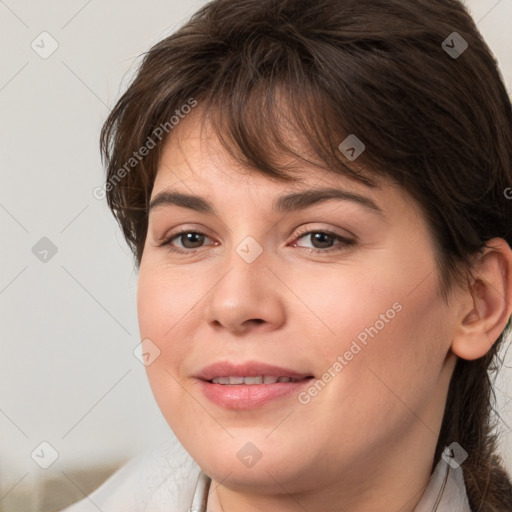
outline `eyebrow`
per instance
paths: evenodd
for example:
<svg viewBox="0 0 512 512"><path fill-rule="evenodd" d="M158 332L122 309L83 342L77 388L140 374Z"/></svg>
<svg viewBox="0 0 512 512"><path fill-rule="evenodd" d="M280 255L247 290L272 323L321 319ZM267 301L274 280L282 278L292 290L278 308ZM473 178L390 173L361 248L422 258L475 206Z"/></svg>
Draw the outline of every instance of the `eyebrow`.
<svg viewBox="0 0 512 512"><path fill-rule="evenodd" d="M357 193L335 188L324 188L320 189L307 190L282 196L274 200L272 207L275 212L286 213L301 210L330 199L345 200L355 202L384 216L383 210L370 198ZM204 197L173 191L166 190L157 194L150 203L148 213L157 208L166 205L172 205L190 209L202 213L213 215L217 215L215 209Z"/></svg>

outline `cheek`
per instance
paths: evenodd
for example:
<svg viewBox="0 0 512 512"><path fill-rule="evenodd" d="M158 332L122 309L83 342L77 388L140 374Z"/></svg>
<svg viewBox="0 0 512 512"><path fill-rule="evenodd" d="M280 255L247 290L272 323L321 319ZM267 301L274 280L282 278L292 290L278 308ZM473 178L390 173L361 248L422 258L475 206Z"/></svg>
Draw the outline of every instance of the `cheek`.
<svg viewBox="0 0 512 512"><path fill-rule="evenodd" d="M137 310L141 337L154 338L165 344L163 348L173 341L176 332L184 329L197 314L201 301L205 295L206 290L201 287L202 279L196 273L193 278L185 272L175 268L168 268L164 265L147 266L140 269L137 287Z"/></svg>
<svg viewBox="0 0 512 512"><path fill-rule="evenodd" d="M379 438L405 428L418 420L411 411L423 411L435 391L450 339L448 310L437 293L435 276L430 258L405 259L406 251L379 260L381 264L366 265L364 272L359 272L353 267L326 280L320 275L309 275L309 296L306 288L298 291L311 301L312 309L321 313L323 338L319 336L314 351L322 362L322 372L330 370L334 377L324 374L328 382L311 402L311 406L317 408L318 423L344 424L354 439L364 436L371 437L363 426L384 422L388 425L375 434ZM311 322L305 321L304 332L313 332L307 330ZM331 332L326 335L325 324ZM352 419L346 418L349 410ZM339 404L328 408L327 404ZM308 341L315 337L307 335ZM324 292L327 283L329 292Z"/></svg>
<svg viewBox="0 0 512 512"><path fill-rule="evenodd" d="M321 356L324 366L334 363L338 355L342 355L350 349L354 340L358 340L362 347L376 337L382 338L384 334L401 314L403 293L401 283L394 277L392 272L387 273L384 266L363 267L355 262L349 262L346 266L329 269L323 267L295 276L291 275L287 276L287 281L295 296L303 300L299 303L292 295L293 303L297 302L297 308L291 312L291 322L297 325L296 331L304 333L301 337L305 343L304 349L316 356Z"/></svg>
<svg viewBox="0 0 512 512"><path fill-rule="evenodd" d="M148 379L156 399L160 406L163 406L162 399L172 402L172 397L177 391L174 386L179 375L181 361L186 356L187 346L186 340L176 338L175 334L186 321L186 314L190 307L189 301L192 299L185 293L178 293L179 284L169 276L170 272L164 272L155 267L141 266L139 273L137 289L137 310L140 340L148 340L157 347L159 354L146 368Z"/></svg>
<svg viewBox="0 0 512 512"><path fill-rule="evenodd" d="M385 438L399 435L415 425L419 425L418 418L427 414L428 404L434 395L449 343L448 317L440 299L436 296L433 279L428 279L417 292L407 295L407 286L402 290L395 288L390 297L398 299L393 303L400 307L393 308L386 295L373 296L372 306L365 305L363 315L358 314L356 323L344 313L339 315L338 326L341 333L343 326L350 326L348 337L339 338L339 344L330 344L330 365L342 355L342 368L335 379L326 399L343 405L334 413L335 421L344 422L354 439L367 436L372 437L368 432L372 425L379 424L381 428L374 434L376 445ZM351 422L346 423L346 411L351 411ZM427 425L431 421L425 418Z"/></svg>
<svg viewBox="0 0 512 512"><path fill-rule="evenodd" d="M196 270L173 267L169 265L152 262L148 260L140 266L137 288L137 312L141 340L148 339L158 347L159 355L146 369L148 380L158 404L167 420L176 421L175 407L186 408L194 401L188 400L183 401L183 396L187 394L189 384L184 367L187 361L201 353L201 346L193 341L198 328L204 320L205 299L212 286L212 272L200 272Z"/></svg>

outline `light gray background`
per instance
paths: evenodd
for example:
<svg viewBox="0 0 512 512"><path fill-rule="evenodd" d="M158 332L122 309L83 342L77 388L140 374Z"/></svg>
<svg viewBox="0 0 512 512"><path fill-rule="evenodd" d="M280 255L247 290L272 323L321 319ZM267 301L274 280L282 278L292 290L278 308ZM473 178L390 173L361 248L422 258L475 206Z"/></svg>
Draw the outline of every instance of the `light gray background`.
<svg viewBox="0 0 512 512"><path fill-rule="evenodd" d="M125 460L159 438L169 435L169 429L155 403L142 365L132 353L139 340L135 301L136 276L128 249L106 203L93 198L92 190L103 183L104 172L99 158L98 141L100 126L132 75L139 55L181 24L205 2L201 0L132 2L89 0L30 2L26 0L0 0L0 154L1 158L0 219L1 232L0 249L0 499L13 489L34 487L45 471L57 473L72 465ZM512 0L473 0L468 3L482 33L498 59L508 90L512 91ZM504 420L510 425L511 369L505 369L499 382L498 398ZM45 440L57 450L59 458L48 470L38 467L30 454ZM58 42L58 48L47 60L40 57L30 45L45 30ZM40 262L31 249L42 237L48 237L59 250L47 263ZM512 437L504 424L502 444L508 467L512 470Z"/></svg>

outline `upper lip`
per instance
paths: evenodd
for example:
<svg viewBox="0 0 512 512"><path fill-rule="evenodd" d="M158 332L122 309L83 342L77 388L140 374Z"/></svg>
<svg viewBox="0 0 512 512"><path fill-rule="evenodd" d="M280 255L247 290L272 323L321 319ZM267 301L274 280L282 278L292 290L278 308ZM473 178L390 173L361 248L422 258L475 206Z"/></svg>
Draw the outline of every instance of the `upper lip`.
<svg viewBox="0 0 512 512"><path fill-rule="evenodd" d="M218 361L207 366L198 372L196 378L207 381L217 377L228 377L241 376L245 377L264 376L287 377L297 379L301 379L313 376L308 373L304 373L291 369L255 361L250 361L236 364L226 361Z"/></svg>

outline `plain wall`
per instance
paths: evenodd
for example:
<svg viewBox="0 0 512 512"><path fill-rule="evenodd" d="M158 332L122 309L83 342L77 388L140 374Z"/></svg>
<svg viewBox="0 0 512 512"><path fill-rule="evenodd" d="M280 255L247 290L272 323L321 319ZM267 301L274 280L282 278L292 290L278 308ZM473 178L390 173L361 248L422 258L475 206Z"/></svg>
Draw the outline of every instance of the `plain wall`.
<svg viewBox="0 0 512 512"><path fill-rule="evenodd" d="M12 1L0 4L0 43L2 48L0 70L0 161L1 169L0 210L1 241L0 246L0 498L17 483L37 479L41 471L59 471L71 464L126 459L169 431L155 403L142 364L132 355L139 339L136 311L136 275L128 249L106 203L93 197L93 189L103 184L104 175L98 151L99 130L110 109L126 86L138 56L177 27L205 2L198 0L153 0L146 2L55 1L49 2ZM508 89L512 91L512 0L473 0L468 4L479 27L499 61ZM29 455L44 440L58 450L59 460L48 470L39 468ZM499 379L498 397L504 421L510 423L511 369L506 368ZM30 45L45 30L58 42L58 48L47 60L40 57ZM45 236L58 250L46 263L39 260L31 250ZM503 423L503 453L512 472L512 440L507 426ZM50 48L51 39L45 39L44 48Z"/></svg>

